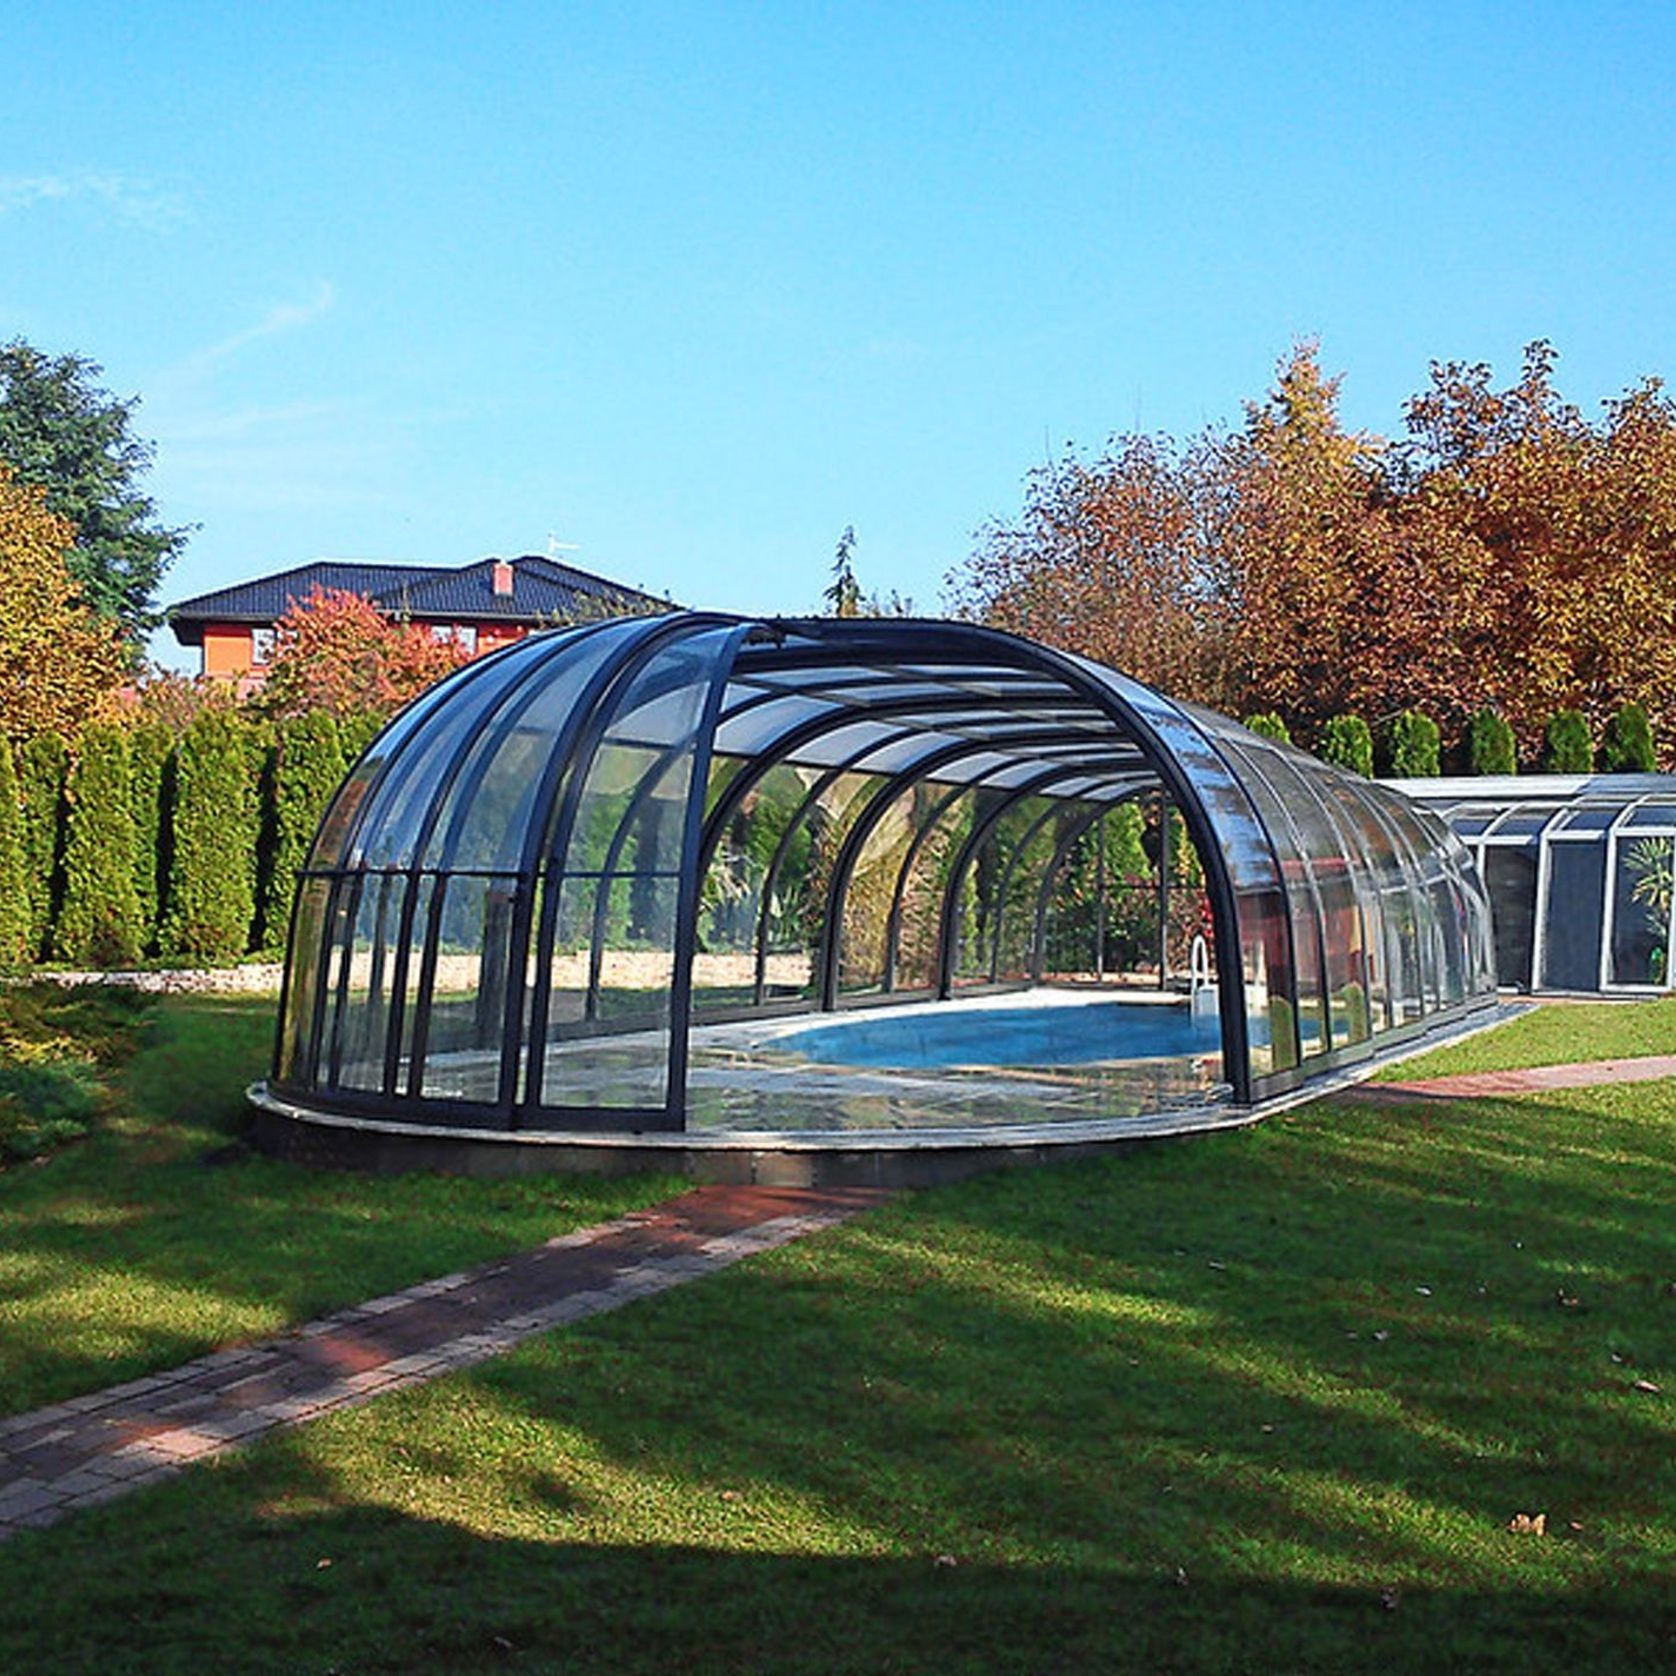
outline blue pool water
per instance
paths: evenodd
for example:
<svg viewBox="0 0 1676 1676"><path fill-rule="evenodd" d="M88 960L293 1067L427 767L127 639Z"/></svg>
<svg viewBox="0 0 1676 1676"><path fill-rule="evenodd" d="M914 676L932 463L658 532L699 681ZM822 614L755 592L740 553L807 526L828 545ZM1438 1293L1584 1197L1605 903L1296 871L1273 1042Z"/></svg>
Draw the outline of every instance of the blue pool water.
<svg viewBox="0 0 1676 1676"><path fill-rule="evenodd" d="M1152 1058L1174 1058L1221 1051L1220 1027L1216 1017L1193 1019L1186 1006L1105 1002L1082 1005L1006 1008L952 1008L903 1014L886 1012L811 1027L773 1039L774 1051L793 1053L814 1063L897 1069L949 1066L1038 1066Z"/></svg>

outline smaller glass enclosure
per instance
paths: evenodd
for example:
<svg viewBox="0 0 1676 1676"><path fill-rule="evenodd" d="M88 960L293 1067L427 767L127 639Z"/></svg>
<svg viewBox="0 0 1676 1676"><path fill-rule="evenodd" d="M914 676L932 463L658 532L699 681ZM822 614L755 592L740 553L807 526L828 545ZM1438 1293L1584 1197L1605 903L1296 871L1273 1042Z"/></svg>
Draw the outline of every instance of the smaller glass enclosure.
<svg viewBox="0 0 1676 1676"><path fill-rule="evenodd" d="M1488 909L1473 859L1439 819L1388 788L1345 774L1097 664L970 624L892 620L755 620L684 611L536 635L453 674L393 721L357 762L327 813L299 885L272 1088L299 1107L455 1127L540 1131L680 1129L719 1085L778 1089L761 1059L800 1039L782 1021L896 1007L896 1026L840 1038L858 1051L995 1054L1002 1039L1102 1064L1078 1083L1057 1058L983 1085L1008 1122L1096 1111L1116 1087L1250 1105L1459 1017L1493 996ZM915 1113L891 1099L909 1084L874 1071L802 1073L831 1112L870 1077L893 1122L929 1122L975 1087L963 1063L918 1077ZM950 1049L950 1008L968 1020ZM807 1058L834 1046L802 1033Z"/></svg>
<svg viewBox="0 0 1676 1676"><path fill-rule="evenodd" d="M1476 859L1492 904L1497 982L1504 987L1541 991L1654 993L1670 990L1676 922L1672 885L1676 837L1676 777L1651 775L1493 777L1401 782L1404 792L1444 818Z"/></svg>

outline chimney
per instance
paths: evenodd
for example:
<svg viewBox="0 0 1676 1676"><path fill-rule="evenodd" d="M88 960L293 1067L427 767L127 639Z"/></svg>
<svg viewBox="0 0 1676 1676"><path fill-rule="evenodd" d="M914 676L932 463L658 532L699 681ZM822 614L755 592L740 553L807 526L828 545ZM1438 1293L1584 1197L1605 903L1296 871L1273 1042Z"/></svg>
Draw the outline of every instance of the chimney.
<svg viewBox="0 0 1676 1676"><path fill-rule="evenodd" d="M513 566L508 562L498 559L493 562L492 579L492 590L495 596L501 598L509 598L513 595L515 578Z"/></svg>

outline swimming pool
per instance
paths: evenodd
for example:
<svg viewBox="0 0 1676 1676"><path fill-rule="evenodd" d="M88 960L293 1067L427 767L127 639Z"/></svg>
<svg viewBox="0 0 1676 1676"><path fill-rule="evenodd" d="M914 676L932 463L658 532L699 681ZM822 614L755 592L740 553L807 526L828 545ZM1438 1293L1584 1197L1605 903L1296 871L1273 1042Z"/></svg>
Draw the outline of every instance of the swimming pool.
<svg viewBox="0 0 1676 1676"><path fill-rule="evenodd" d="M1078 1005L964 1008L959 1005L850 1016L839 1022L824 1022L779 1035L762 1046L814 1063L892 1069L968 1066L1026 1067L1188 1057L1221 1051L1220 1025L1216 1017L1193 1018L1186 1005L1109 1001Z"/></svg>

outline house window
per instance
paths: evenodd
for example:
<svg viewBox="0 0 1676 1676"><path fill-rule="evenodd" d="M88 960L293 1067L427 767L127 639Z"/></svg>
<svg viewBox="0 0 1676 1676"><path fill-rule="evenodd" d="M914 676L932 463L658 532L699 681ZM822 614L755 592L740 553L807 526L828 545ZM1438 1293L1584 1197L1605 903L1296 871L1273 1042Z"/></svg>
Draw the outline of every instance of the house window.
<svg viewBox="0 0 1676 1676"><path fill-rule="evenodd" d="M252 629L251 640L251 662L253 667L262 667L268 665L274 656L277 648L277 630L272 627L257 627Z"/></svg>
<svg viewBox="0 0 1676 1676"><path fill-rule="evenodd" d="M442 644L455 643L462 647L468 655L476 655L478 632L475 625L458 625L432 624L430 630L433 640Z"/></svg>

